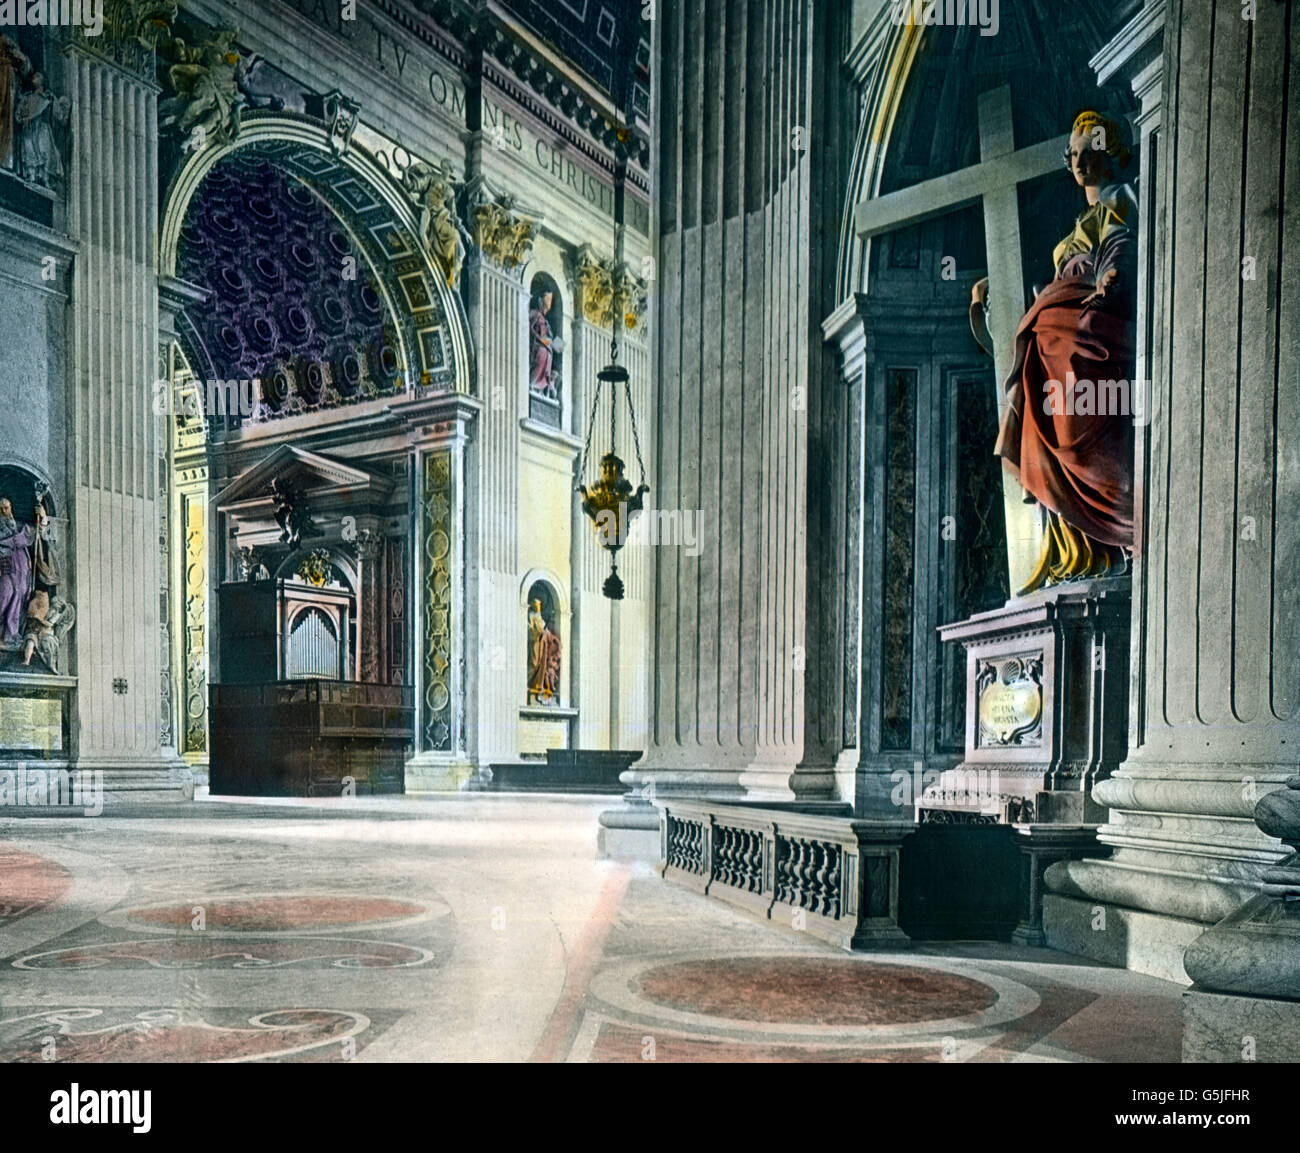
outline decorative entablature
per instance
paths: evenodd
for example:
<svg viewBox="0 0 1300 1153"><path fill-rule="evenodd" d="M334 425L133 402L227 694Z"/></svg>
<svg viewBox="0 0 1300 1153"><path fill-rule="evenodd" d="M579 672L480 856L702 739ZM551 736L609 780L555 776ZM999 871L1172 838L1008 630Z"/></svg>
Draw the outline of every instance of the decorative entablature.
<svg viewBox="0 0 1300 1153"><path fill-rule="evenodd" d="M557 117L546 115L537 96L608 153L606 163L612 171L612 158L620 146L609 86L621 61L603 60L606 74L593 84L546 53L544 38L527 35L516 14L504 10L515 5L473 7L464 0L414 0L414 6L458 39L469 55L483 51L483 79L499 88L581 148L586 143L579 134L564 130ZM629 173L633 184L647 192L650 150L648 117L649 45L640 42L627 63L636 87L632 102L637 119L628 150L632 163L642 171ZM375 0L376 6L401 23L408 23L407 5L400 0ZM556 56L588 48L579 41L568 38L556 48ZM595 73L596 54L588 51L593 60L576 60L589 76ZM531 5L541 13L543 6Z"/></svg>
<svg viewBox="0 0 1300 1153"><path fill-rule="evenodd" d="M648 284L625 264L620 266L611 259L599 259L589 247L583 246L575 256L573 276L578 290L578 303L583 316L597 328L610 329L617 315L627 330L636 331L643 326L648 304Z"/></svg>

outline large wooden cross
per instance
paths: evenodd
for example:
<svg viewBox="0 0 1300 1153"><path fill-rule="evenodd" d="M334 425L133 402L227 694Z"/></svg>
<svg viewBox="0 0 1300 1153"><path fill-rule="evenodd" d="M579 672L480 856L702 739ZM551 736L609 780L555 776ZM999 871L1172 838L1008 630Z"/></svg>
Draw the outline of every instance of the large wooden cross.
<svg viewBox="0 0 1300 1153"><path fill-rule="evenodd" d="M990 334L993 339L999 416L1005 404L1002 383L1011 369L1013 334L1025 310L1017 185L1059 170L1067 136L1015 150L1010 91L1006 85L980 95L978 107L980 163L856 205L855 232L864 239L920 223L982 200L989 285ZM1038 507L1024 502L1024 491L1006 470L1002 472L1010 586L1012 593L1026 582L1038 555L1042 529Z"/></svg>

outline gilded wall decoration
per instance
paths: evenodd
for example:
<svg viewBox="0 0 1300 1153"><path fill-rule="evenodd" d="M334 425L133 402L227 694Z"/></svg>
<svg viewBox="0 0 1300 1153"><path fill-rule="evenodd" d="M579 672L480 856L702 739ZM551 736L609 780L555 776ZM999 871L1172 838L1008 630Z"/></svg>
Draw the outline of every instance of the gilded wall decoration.
<svg viewBox="0 0 1300 1153"><path fill-rule="evenodd" d="M534 222L512 212L513 203L511 198L503 197L498 201L488 201L475 205L472 210L474 243L485 256L505 270L521 269L531 257L535 230Z"/></svg>
<svg viewBox="0 0 1300 1153"><path fill-rule="evenodd" d="M425 658L424 681L424 747L430 750L451 752L452 748L452 628L453 610L452 557L452 454L438 451L425 459L423 486L424 508L425 592L424 635Z"/></svg>
<svg viewBox="0 0 1300 1153"><path fill-rule="evenodd" d="M110 60L136 75L152 80L155 74L155 52L168 38L171 25L177 16L178 8L174 0L105 0L103 7L103 31L98 35L86 35L84 29L78 29L76 42L79 47Z"/></svg>
<svg viewBox="0 0 1300 1153"><path fill-rule="evenodd" d="M584 254L578 265L576 278L581 293L582 311L585 317L599 328L611 328L617 314L627 329L635 329L643 322L648 302L648 288L646 282L632 273L626 266L619 267L611 260L599 260Z"/></svg>
<svg viewBox="0 0 1300 1153"><path fill-rule="evenodd" d="M1042 740L1043 693L1042 688L1043 658L1041 651L1026 655L978 660L976 670L976 695L978 715L978 744L1017 747L1038 746Z"/></svg>
<svg viewBox="0 0 1300 1153"><path fill-rule="evenodd" d="M207 747L206 621L207 609L206 502L205 495L202 491L186 495L183 506L185 554L184 592L185 606L184 664L185 668L184 751L188 753L204 753Z"/></svg>

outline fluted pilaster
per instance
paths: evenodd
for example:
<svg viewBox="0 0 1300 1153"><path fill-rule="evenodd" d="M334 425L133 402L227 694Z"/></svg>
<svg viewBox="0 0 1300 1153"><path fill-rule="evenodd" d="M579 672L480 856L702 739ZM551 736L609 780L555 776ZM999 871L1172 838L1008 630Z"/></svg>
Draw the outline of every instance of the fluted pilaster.
<svg viewBox="0 0 1300 1153"><path fill-rule="evenodd" d="M178 763L173 749L162 744L167 721L163 671L168 657L160 622L164 551L160 543L160 456L165 453L164 426L151 410L159 340L156 255L158 208L156 89L136 75L78 50L65 57L65 89L72 99L73 150L68 176L70 229L83 243L74 274L72 303L74 531L78 608L78 743L80 764L108 769L163 769ZM121 777L119 788L167 786L167 778Z"/></svg>

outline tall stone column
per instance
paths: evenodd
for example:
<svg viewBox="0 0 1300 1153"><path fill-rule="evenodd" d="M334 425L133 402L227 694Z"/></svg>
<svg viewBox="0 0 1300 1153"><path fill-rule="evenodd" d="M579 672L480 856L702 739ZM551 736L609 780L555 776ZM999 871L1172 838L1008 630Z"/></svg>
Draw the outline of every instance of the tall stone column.
<svg viewBox="0 0 1300 1153"><path fill-rule="evenodd" d="M1138 474L1139 530L1133 644L1137 676L1128 760L1092 794L1112 809L1099 839L1115 848L1110 860L1064 862L1047 871L1046 926L1050 943L1184 981L1183 950L1203 931L1260 892L1261 873L1279 859L1282 846L1251 819L1259 800L1294 774L1300 737L1300 533L1296 430L1300 428L1300 382L1294 368L1300 348L1300 305L1289 287L1300 273L1300 156L1285 144L1300 112L1300 79L1293 71L1300 31L1281 4L1260 4L1252 21L1230 0L1169 0L1163 65L1165 114L1158 143L1161 216L1149 222L1158 284L1149 331L1155 393L1145 466Z"/></svg>
<svg viewBox="0 0 1300 1153"><path fill-rule="evenodd" d="M164 737L171 726L161 685L168 658L160 622L166 542L160 543L165 488L160 488L163 424L152 411L159 336L156 238L158 229L156 87L138 73L76 47L65 56L65 91L71 96L73 151L67 178L70 200L69 229L82 243L74 272L70 329L74 367L72 410L73 539L77 582L77 761L82 769L103 769L109 799L177 799L192 795L192 776Z"/></svg>
<svg viewBox="0 0 1300 1153"><path fill-rule="evenodd" d="M709 0L664 7L656 21L658 235L656 508L703 511L706 530L699 556L661 547L654 551L655 599L651 611L654 681L650 687L649 752L629 775L635 789L653 785L654 793L777 799L828 794L830 777L822 768L800 771L804 740L807 448L810 377L810 280L812 157L821 146L810 93L814 26L820 8L804 0L742 6Z"/></svg>

